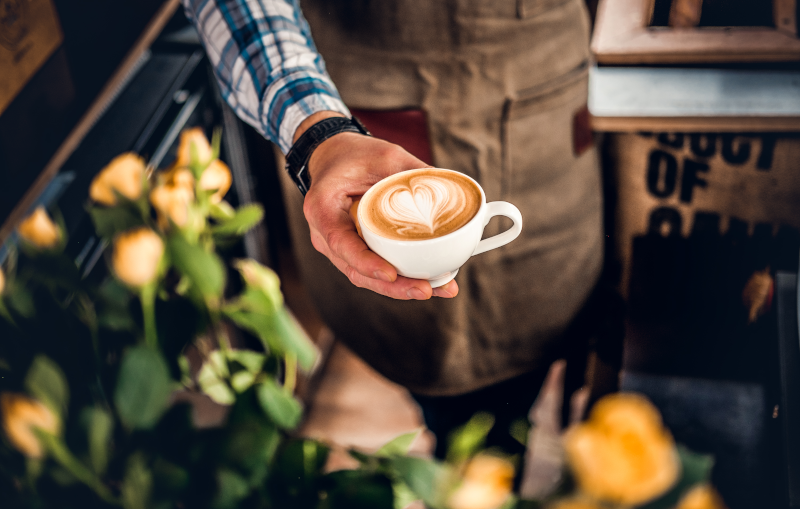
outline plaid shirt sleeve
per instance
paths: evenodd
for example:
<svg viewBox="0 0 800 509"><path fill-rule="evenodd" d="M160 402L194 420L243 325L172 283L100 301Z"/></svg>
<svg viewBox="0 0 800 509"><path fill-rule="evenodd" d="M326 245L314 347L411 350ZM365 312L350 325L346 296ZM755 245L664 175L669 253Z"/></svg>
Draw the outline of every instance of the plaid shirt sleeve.
<svg viewBox="0 0 800 509"><path fill-rule="evenodd" d="M215 72L223 96L240 118L253 126L263 135L278 145L284 154L291 149L294 132L301 122L315 112L330 110L350 115L326 71L324 62L314 45L308 24L301 12L298 0L182 0L188 18L196 26Z"/></svg>

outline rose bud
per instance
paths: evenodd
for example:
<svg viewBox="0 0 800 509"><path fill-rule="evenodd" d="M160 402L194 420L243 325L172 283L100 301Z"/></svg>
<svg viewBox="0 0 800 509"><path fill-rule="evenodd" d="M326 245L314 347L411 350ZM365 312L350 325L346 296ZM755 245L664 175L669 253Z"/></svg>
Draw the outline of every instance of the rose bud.
<svg viewBox="0 0 800 509"><path fill-rule="evenodd" d="M197 158L195 162L204 165L208 163L212 156L212 149L202 129L197 127L191 129L185 130L181 133L175 166L180 167L187 167L193 162L192 157L192 148L193 146Z"/></svg>
<svg viewBox="0 0 800 509"><path fill-rule="evenodd" d="M681 499L676 509L727 509L726 505L717 491L711 486L707 484L701 484L688 491Z"/></svg>
<svg viewBox="0 0 800 509"><path fill-rule="evenodd" d="M219 203L223 198L230 188L232 180L231 173L227 165L218 159L214 159L204 171L200 179L200 188L206 190L217 190L210 198L211 203Z"/></svg>
<svg viewBox="0 0 800 509"><path fill-rule="evenodd" d="M32 458L41 458L44 453L43 448L32 428L37 428L54 435L59 433L60 424L53 412L45 405L24 395L7 392L0 394L0 412L2 416L4 432L13 446L26 456Z"/></svg>
<svg viewBox="0 0 800 509"><path fill-rule="evenodd" d="M167 230L170 220L180 228L187 224L189 204L194 200L194 178L188 170L183 168L179 168L159 177L160 183L150 192L150 200L157 212L159 225L162 230Z"/></svg>
<svg viewBox="0 0 800 509"><path fill-rule="evenodd" d="M115 274L124 283L135 288L140 288L154 281L158 274L159 265L164 253L164 244L160 236L147 227L140 227L121 234L114 240L114 250L112 258L112 263Z"/></svg>
<svg viewBox="0 0 800 509"><path fill-rule="evenodd" d="M674 441L668 430L664 427L658 410L643 396L629 393L620 393L604 397L595 405L588 420L568 430L564 438L564 448L579 488L585 493L596 499L626 506L637 506L657 498L674 485L680 476L681 467Z"/></svg>
<svg viewBox="0 0 800 509"><path fill-rule="evenodd" d="M466 467L462 484L452 494L449 499L449 508L454 509L498 509L507 501L512 489L514 476L514 466L505 459L485 454L479 454L470 460Z"/></svg>
<svg viewBox="0 0 800 509"><path fill-rule="evenodd" d="M90 186L90 198L96 202L109 206L116 205L115 191L131 200L136 200L141 196L145 170L145 161L134 153L125 153L114 158L93 180Z"/></svg>
<svg viewBox="0 0 800 509"><path fill-rule="evenodd" d="M43 207L39 205L33 213L20 223L18 230L20 237L29 243L39 248L48 249L57 245L61 237L61 232L58 226L52 221Z"/></svg>

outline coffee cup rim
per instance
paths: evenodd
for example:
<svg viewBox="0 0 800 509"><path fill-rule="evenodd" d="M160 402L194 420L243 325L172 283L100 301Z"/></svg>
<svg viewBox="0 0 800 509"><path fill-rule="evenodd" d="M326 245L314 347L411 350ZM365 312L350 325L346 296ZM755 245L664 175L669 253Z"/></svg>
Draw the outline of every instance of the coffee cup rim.
<svg viewBox="0 0 800 509"><path fill-rule="evenodd" d="M362 230L367 230L373 235L385 241L401 243L412 243L416 244L424 242L436 242L458 234L473 222L478 219L480 212L487 205L485 193L481 185L470 176L458 171L444 168L432 167L425 167L423 168L416 168L402 171L384 178L374 184L362 195L357 212L357 219ZM392 239L381 235L370 228L366 224L361 218L361 209L360 205L377 184L384 180L407 172L420 171L423 170L438 170L455 173L470 180L479 189L481 196L481 205L471 219L466 223L457 229L451 232L441 236L428 239L416 239L404 240Z"/></svg>

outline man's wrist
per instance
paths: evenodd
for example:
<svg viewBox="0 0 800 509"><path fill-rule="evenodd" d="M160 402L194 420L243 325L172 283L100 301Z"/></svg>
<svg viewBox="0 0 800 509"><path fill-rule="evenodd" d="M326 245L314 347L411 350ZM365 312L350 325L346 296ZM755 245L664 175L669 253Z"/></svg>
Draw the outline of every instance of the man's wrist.
<svg viewBox="0 0 800 509"><path fill-rule="evenodd" d="M343 113L335 111L321 111L314 113L301 122L296 129L292 140L293 144L312 126L322 120L333 117L347 117Z"/></svg>
<svg viewBox="0 0 800 509"><path fill-rule="evenodd" d="M356 117L349 118L336 112L320 112L316 118L312 115L298 127L293 145L286 156L286 170L304 196L311 186L311 179L309 164L312 155L317 147L329 139L339 134L350 133L372 136Z"/></svg>

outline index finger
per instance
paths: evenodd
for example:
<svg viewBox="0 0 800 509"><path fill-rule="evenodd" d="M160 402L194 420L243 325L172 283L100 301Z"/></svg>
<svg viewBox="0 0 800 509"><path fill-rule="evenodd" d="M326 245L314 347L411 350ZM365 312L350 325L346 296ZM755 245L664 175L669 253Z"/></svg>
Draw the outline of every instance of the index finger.
<svg viewBox="0 0 800 509"><path fill-rule="evenodd" d="M369 249L363 240L356 232L355 225L348 220L337 225L323 224L321 229L312 229L312 238L316 236L324 243L333 255L341 259L363 276L389 282L395 281L397 277L397 271L391 264Z"/></svg>

